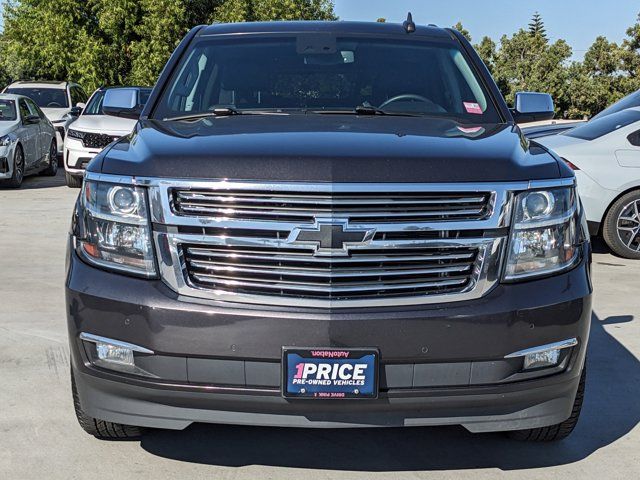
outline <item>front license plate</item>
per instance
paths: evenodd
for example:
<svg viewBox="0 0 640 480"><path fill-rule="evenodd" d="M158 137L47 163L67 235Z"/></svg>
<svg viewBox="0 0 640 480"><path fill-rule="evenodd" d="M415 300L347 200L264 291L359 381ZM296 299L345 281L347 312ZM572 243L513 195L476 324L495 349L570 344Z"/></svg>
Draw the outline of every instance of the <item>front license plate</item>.
<svg viewBox="0 0 640 480"><path fill-rule="evenodd" d="M376 398L378 394L378 351L373 349L284 348L282 363L282 389L284 397L291 398L337 399Z"/></svg>

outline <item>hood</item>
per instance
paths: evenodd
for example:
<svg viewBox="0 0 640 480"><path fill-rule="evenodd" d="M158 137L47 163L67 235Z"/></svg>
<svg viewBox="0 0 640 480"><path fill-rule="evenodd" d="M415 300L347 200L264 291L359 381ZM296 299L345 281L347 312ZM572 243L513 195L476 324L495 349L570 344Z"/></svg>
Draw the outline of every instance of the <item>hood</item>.
<svg viewBox="0 0 640 480"><path fill-rule="evenodd" d="M208 118L192 122L164 122L152 120L140 121L132 135L121 139L90 166L89 170L112 174L181 178L224 178L240 180L355 182L457 182L518 181L559 178L561 171L555 158L540 147L530 147L518 128L508 124L474 125L459 124L453 121L429 118L311 114L307 115L244 115Z"/></svg>
<svg viewBox="0 0 640 480"><path fill-rule="evenodd" d="M68 108L41 108L42 111L48 119L52 122L64 119L62 118L71 110Z"/></svg>
<svg viewBox="0 0 640 480"><path fill-rule="evenodd" d="M138 120L129 119L106 115L82 115L77 119L71 123L70 128L88 132L109 134L116 135L125 135L132 132Z"/></svg>

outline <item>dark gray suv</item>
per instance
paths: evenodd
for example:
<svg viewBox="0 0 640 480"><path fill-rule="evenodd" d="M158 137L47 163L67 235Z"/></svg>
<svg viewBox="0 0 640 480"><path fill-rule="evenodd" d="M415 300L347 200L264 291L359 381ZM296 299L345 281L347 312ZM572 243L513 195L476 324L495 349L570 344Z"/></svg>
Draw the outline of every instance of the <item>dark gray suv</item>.
<svg viewBox="0 0 640 480"><path fill-rule="evenodd" d="M549 118L554 108L547 94L520 93L514 109L508 109L490 75L468 42L454 30L403 24L331 22L275 22L194 27L175 51L141 113L123 89L104 98L106 114L140 118L133 133L108 146L89 165L76 207L70 236L66 290L75 408L83 429L100 438L121 438L138 435L141 427L182 429L194 422L297 427L369 427L461 424L472 432L509 431L518 439L553 440L568 436L577 422L584 391L585 361L591 313L590 245L573 173L555 154L525 139L516 123Z"/></svg>

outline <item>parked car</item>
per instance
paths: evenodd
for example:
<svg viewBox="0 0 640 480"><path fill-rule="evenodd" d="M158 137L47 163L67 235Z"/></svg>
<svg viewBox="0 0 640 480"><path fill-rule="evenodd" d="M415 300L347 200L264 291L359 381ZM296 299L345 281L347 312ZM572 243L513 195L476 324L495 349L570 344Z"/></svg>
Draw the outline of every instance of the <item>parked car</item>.
<svg viewBox="0 0 640 480"><path fill-rule="evenodd" d="M586 122L585 121L579 120L571 120L555 119L550 121L536 122L528 125L522 129L523 134L529 139L534 139L562 133Z"/></svg>
<svg viewBox="0 0 640 480"><path fill-rule="evenodd" d="M580 196L584 205L590 231L594 235L601 235L612 250L621 257L640 259L640 108L631 108L592 119L587 123L557 136L541 138L536 141L552 150L565 160L575 171Z"/></svg>
<svg viewBox="0 0 640 480"><path fill-rule="evenodd" d="M194 28L177 47L140 115L133 92L107 91L102 105L105 114L141 118L133 133L109 145L89 163L73 217L65 283L75 411L82 428L101 439L137 436L141 427L182 429L194 422L297 427L369 427L461 424L472 432L509 431L516 438L535 441L561 439L576 426L585 389L585 360L591 319L590 242L571 168L541 147L525 143L515 122L551 119L554 104L547 94L519 93L513 114L471 44L457 31L414 24L409 18L405 23L297 22L219 24Z"/></svg>
<svg viewBox="0 0 640 480"><path fill-rule="evenodd" d="M74 120L80 110L84 107L87 100L87 96L83 89L76 83L55 81L17 81L5 88L4 93L23 95L32 99L45 114L54 126L56 131L56 142L58 149L58 154L62 154L66 128L70 122Z"/></svg>
<svg viewBox="0 0 640 480"><path fill-rule="evenodd" d="M640 107L640 90L632 93L623 98L607 108L593 117L591 119L598 119L629 108Z"/></svg>
<svg viewBox="0 0 640 480"><path fill-rule="evenodd" d="M86 107L78 118L68 128L64 143L64 163L66 178L66 182L69 187L78 188L82 185L82 180L86 166L93 158L98 153L105 147L122 136L131 133L137 121L136 119L118 117L105 115L101 108L106 91L115 90L123 87L113 87L97 89L89 100ZM151 91L151 87L134 87L130 90L136 93L135 103L141 107L146 103Z"/></svg>
<svg viewBox="0 0 640 480"><path fill-rule="evenodd" d="M44 114L31 99L20 95L0 94L0 185L16 188L21 186L24 176L38 173L55 176L58 169L55 130Z"/></svg>

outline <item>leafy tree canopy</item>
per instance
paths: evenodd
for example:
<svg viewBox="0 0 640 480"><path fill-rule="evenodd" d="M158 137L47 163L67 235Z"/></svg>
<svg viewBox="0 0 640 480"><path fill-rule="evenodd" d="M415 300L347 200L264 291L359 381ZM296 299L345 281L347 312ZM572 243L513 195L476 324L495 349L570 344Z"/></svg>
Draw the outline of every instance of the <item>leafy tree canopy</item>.
<svg viewBox="0 0 640 480"><path fill-rule="evenodd" d="M104 85L134 84L145 85L153 84L171 53L189 29L198 24L209 24L215 21L225 22L309 19L336 20L332 0L61 0L9 0L4 9L4 31L0 39L0 80L3 84L13 79L32 79L73 80L79 82L88 90Z"/></svg>

